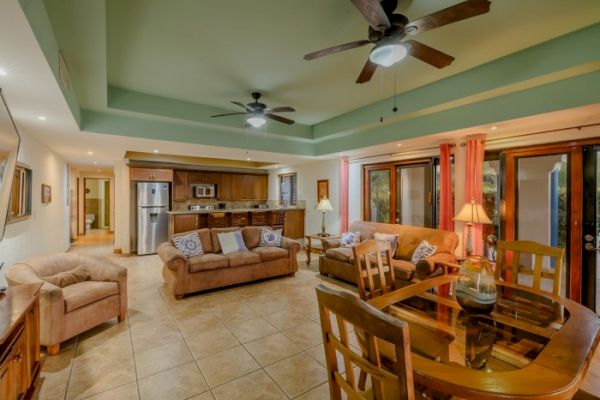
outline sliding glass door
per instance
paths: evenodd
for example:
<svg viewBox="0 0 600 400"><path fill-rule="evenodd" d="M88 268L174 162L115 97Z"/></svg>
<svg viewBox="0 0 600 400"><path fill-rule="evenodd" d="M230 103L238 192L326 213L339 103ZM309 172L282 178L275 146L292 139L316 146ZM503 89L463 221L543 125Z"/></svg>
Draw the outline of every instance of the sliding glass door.
<svg viewBox="0 0 600 400"><path fill-rule="evenodd" d="M596 145L592 145L583 147L583 159L584 165L583 180L585 183L583 186L583 232L582 279L583 283L582 292L582 302L600 315L600 251L598 250L600 247L600 146Z"/></svg>
<svg viewBox="0 0 600 400"><path fill-rule="evenodd" d="M364 212L367 220L374 222L391 223L394 212L394 205L392 201L392 196L395 181L393 180L394 170L389 166L370 166L365 168L365 208Z"/></svg>

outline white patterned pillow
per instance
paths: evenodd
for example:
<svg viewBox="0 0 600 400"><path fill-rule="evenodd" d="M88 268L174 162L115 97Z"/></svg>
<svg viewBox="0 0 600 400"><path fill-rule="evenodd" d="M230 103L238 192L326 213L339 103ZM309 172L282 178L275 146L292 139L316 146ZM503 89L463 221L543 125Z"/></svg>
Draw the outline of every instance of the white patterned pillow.
<svg viewBox="0 0 600 400"><path fill-rule="evenodd" d="M418 245L413 254L411 258L411 262L415 265L421 260L434 255L437 249L437 246L433 245L426 240L424 240Z"/></svg>
<svg viewBox="0 0 600 400"><path fill-rule="evenodd" d="M393 259L397 246L398 242L398 235L396 234L389 234L376 232L374 235L374 239L378 241L385 241L390 242L391 252L390 250L390 255Z"/></svg>
<svg viewBox="0 0 600 400"><path fill-rule="evenodd" d="M196 256L204 254L204 251L199 236L197 232L191 232L186 234L173 237L172 241L174 245L177 249L183 253L183 255L189 258L190 257Z"/></svg>
<svg viewBox="0 0 600 400"><path fill-rule="evenodd" d="M341 234L340 242L340 246L343 247L352 247L360 243L361 238L360 236L360 232L345 232Z"/></svg>
<svg viewBox="0 0 600 400"><path fill-rule="evenodd" d="M282 237L282 229L273 230L266 228L261 228L260 235L260 240L259 247L281 247Z"/></svg>
<svg viewBox="0 0 600 400"><path fill-rule="evenodd" d="M231 232L221 233L220 232L217 236L224 255L227 254L242 251L246 251L248 250L243 239L242 232L239 230Z"/></svg>

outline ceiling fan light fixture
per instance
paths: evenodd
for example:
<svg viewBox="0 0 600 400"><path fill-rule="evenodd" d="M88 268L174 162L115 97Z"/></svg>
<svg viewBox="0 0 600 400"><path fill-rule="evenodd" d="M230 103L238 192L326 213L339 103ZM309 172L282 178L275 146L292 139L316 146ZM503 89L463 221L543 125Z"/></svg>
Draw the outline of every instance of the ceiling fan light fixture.
<svg viewBox="0 0 600 400"><path fill-rule="evenodd" d="M370 54L369 59L374 63L386 67L392 66L400 61L405 58L408 52L405 46L401 43L388 41L388 42L381 43L374 47Z"/></svg>
<svg viewBox="0 0 600 400"><path fill-rule="evenodd" d="M255 128L258 128L262 126L266 123L266 119L262 115L258 114L253 114L247 118L246 122L250 125Z"/></svg>

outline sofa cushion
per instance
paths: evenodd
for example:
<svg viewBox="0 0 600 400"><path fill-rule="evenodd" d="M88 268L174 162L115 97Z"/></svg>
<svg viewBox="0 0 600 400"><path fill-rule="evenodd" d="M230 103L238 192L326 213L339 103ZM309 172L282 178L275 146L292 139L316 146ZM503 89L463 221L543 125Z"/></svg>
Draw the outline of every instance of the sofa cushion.
<svg viewBox="0 0 600 400"><path fill-rule="evenodd" d="M433 255L437 251L437 246L430 244L426 239L418 245L413 254L411 258L411 262L416 265L419 261Z"/></svg>
<svg viewBox="0 0 600 400"><path fill-rule="evenodd" d="M286 258L289 256L288 251L279 247L267 246L262 247L258 247L250 251L257 253L260 257L261 261L264 262L279 259Z"/></svg>
<svg viewBox="0 0 600 400"><path fill-rule="evenodd" d="M260 236L260 240L259 247L280 247L282 240L282 229L271 229L265 227L261 229Z"/></svg>
<svg viewBox="0 0 600 400"><path fill-rule="evenodd" d="M89 270L85 266L81 265L73 269L58 273L53 275L40 277L40 279L62 288L71 285L81 282L90 280L91 276Z"/></svg>
<svg viewBox="0 0 600 400"><path fill-rule="evenodd" d="M118 284L115 282L85 281L67 286L62 289L65 306L65 312L67 313L98 301L110 296L118 294Z"/></svg>
<svg viewBox="0 0 600 400"><path fill-rule="evenodd" d="M328 257L340 261L348 263L354 263L353 249L350 247L339 247L337 248L328 249L325 253L326 257Z"/></svg>
<svg viewBox="0 0 600 400"><path fill-rule="evenodd" d="M172 241L174 246L186 257L191 257L200 255L204 254L203 247L197 231L195 231L173 236Z"/></svg>
<svg viewBox="0 0 600 400"><path fill-rule="evenodd" d="M221 254L210 253L192 257L188 259L190 273L211 270L228 267L228 259Z"/></svg>
<svg viewBox="0 0 600 400"><path fill-rule="evenodd" d="M241 229L238 227L229 227L227 228L214 228L210 229L211 241L212 245L212 249L214 253L220 253L222 250L219 242L218 235L220 233L237 231Z"/></svg>
<svg viewBox="0 0 600 400"><path fill-rule="evenodd" d="M396 279L401 279L407 281L412 279L414 275L415 267L410 261L391 259L391 263L394 267L394 271Z"/></svg>
<svg viewBox="0 0 600 400"><path fill-rule="evenodd" d="M341 238L339 240L341 248L342 247L352 247L360 243L361 239L361 235L360 232L345 232L341 234Z"/></svg>
<svg viewBox="0 0 600 400"><path fill-rule="evenodd" d="M248 249L253 249L259 246L261 230L264 227L256 226L250 226L242 228L242 232L245 243Z"/></svg>
<svg viewBox="0 0 600 400"><path fill-rule="evenodd" d="M225 255L229 262L229 267L236 267L255 264L259 264L261 261L260 255L254 252L250 251L241 251L237 252L230 253Z"/></svg>
<svg viewBox="0 0 600 400"><path fill-rule="evenodd" d="M225 255L232 253L244 251L248 250L245 244L242 233L238 229L238 231L219 233L218 238L222 253Z"/></svg>
<svg viewBox="0 0 600 400"><path fill-rule="evenodd" d="M204 228L197 231L205 254L208 253L212 253L214 252L212 243L211 238L211 230L208 228Z"/></svg>

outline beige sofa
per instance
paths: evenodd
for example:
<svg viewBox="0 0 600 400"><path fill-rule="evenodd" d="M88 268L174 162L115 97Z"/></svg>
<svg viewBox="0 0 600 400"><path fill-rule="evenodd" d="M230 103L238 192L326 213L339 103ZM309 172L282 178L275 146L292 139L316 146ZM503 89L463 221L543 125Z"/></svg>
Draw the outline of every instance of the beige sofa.
<svg viewBox="0 0 600 400"><path fill-rule="evenodd" d="M48 353L54 355L60 351L60 343L117 316L120 323L124 320L127 312L127 270L105 259L72 253L64 253L48 256L33 257L12 266L4 273L8 284L12 286L31 283L42 283L40 294L40 343L48 347ZM46 281L43 278L74 269L82 265L88 271L90 279L69 285L62 288Z"/></svg>
<svg viewBox="0 0 600 400"><path fill-rule="evenodd" d="M424 279L441 274L443 269L435 264L441 262L456 263L455 251L458 244L458 236L453 232L449 232L436 229L404 225L389 224L363 221L354 221L347 231L360 232L361 240L372 239L376 232L398 235L398 244L392 260L397 282L400 286L413 279L416 271L417 278ZM319 257L319 269L321 274L332 276L351 283L356 283L353 250L349 247L341 247L338 239L323 240L323 248L324 254ZM421 261L416 265L412 265L411 258L416 248L424 239L437 246L435 254Z"/></svg>
<svg viewBox="0 0 600 400"><path fill-rule="evenodd" d="M297 254L300 248L300 242L284 237L282 241L281 247L259 247L261 227L252 226L241 228L237 227L225 228L200 229L198 233L204 251L203 255L187 258L175 247L171 241L161 244L158 249L158 254L164 263L163 270L163 277L167 285L176 298L182 298L185 294L247 282L271 277L287 275L294 275L298 269L297 260ZM249 250L223 255L218 238L218 233L235 231L241 229L245 244Z"/></svg>

